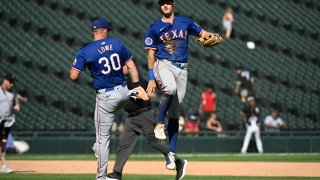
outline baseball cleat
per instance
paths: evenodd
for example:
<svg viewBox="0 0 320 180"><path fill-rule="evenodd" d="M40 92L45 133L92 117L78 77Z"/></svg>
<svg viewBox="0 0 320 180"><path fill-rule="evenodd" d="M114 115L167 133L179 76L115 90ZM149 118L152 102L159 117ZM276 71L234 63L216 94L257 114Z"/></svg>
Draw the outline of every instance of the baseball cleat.
<svg viewBox="0 0 320 180"><path fill-rule="evenodd" d="M165 130L164 132L165 127L164 129L164 124L157 124L154 130L155 136L157 139L164 140L166 139Z"/></svg>
<svg viewBox="0 0 320 180"><path fill-rule="evenodd" d="M107 180L121 180L122 178L122 174L118 172L115 172L114 170L114 172L107 174Z"/></svg>
<svg viewBox="0 0 320 180"><path fill-rule="evenodd" d="M10 173L14 171L9 167L7 166L2 166L1 171L3 173Z"/></svg>
<svg viewBox="0 0 320 180"><path fill-rule="evenodd" d="M166 157L166 168L169 170L175 170L176 166L176 165L175 161L176 157L175 153L169 152Z"/></svg>
<svg viewBox="0 0 320 180"><path fill-rule="evenodd" d="M176 180L180 180L183 179L183 178L185 175L188 162L189 161L185 160L178 159L176 162L176 169L177 173L176 176Z"/></svg>

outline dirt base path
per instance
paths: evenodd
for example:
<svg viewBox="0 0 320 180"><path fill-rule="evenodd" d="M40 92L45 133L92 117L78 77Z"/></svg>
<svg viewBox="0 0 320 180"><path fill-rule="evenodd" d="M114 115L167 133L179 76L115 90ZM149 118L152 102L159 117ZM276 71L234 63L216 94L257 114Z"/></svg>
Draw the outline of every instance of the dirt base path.
<svg viewBox="0 0 320 180"><path fill-rule="evenodd" d="M236 176L295 176L316 177L320 177L320 163L288 162L208 162L192 161L188 163L187 171L187 175L199 175L206 176L204 175L213 176L217 175ZM96 161L62 161L58 160L48 161L39 161L13 160L8 162L8 165L15 170L15 173L35 173L58 174L94 174L96 171ZM139 174L162 175L175 175L175 171L166 171L164 162L160 161L128 161L124 169L124 174ZM115 161L109 161L108 172L111 172Z"/></svg>

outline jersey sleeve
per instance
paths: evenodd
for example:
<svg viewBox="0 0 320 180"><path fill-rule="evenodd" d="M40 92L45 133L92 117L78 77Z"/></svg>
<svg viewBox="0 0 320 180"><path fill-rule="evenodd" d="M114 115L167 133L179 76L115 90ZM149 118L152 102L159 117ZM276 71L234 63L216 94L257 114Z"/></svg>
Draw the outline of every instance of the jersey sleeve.
<svg viewBox="0 0 320 180"><path fill-rule="evenodd" d="M82 71L86 69L86 65L85 54L81 49L76 56L73 63L71 68L76 70L78 71Z"/></svg>
<svg viewBox="0 0 320 180"><path fill-rule="evenodd" d="M192 19L188 18L188 30L189 34L195 36L199 36L201 33L203 29L200 25L193 21Z"/></svg>
<svg viewBox="0 0 320 180"><path fill-rule="evenodd" d="M124 64L130 60L131 60L133 56L129 49L124 45L122 45L122 53L120 59L121 63Z"/></svg>
<svg viewBox="0 0 320 180"><path fill-rule="evenodd" d="M144 48L147 49L157 49L156 42L156 35L153 30L151 25L147 31L145 35Z"/></svg>

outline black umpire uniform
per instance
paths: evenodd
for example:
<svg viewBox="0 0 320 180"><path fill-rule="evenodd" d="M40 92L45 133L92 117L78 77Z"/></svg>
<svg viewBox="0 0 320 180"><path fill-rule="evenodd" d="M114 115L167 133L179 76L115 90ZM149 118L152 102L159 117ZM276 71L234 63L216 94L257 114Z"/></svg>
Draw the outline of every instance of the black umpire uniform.
<svg viewBox="0 0 320 180"><path fill-rule="evenodd" d="M125 128L118 146L116 159L113 171L121 174L124 166L134 148L140 134L143 134L148 140L152 147L162 153L166 157L168 151L168 147L165 141L160 140L155 138L154 132L154 128L156 124L154 111L152 109L150 100L145 101L138 99L136 100L130 99L130 101L126 104L124 108L127 113L128 111L128 118L125 125ZM141 77L139 77L140 81L140 85L145 89L147 88L147 82ZM129 89L133 89L133 85L130 78L127 78L127 85Z"/></svg>

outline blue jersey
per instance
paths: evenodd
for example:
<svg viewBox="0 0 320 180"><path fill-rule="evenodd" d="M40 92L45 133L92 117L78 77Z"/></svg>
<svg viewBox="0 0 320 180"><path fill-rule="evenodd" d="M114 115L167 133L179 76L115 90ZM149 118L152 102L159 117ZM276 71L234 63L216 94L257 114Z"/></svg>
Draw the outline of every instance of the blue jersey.
<svg viewBox="0 0 320 180"><path fill-rule="evenodd" d="M125 77L122 70L123 65L127 62L132 59L132 55L128 48L124 44L118 40L110 37L106 38L92 42L81 48L77 54L72 66L72 68L78 71L82 71L88 68L91 74L93 81L94 88L98 90L100 89L112 87L123 84L125 81Z"/></svg>
<svg viewBox="0 0 320 180"><path fill-rule="evenodd" d="M188 59L188 35L196 36L201 35L202 27L189 18L181 16L176 16L173 21L173 23L163 22L161 18L155 22L150 26L145 35L145 41L144 45L145 49L152 49L156 50L156 55L157 59L166 59L175 62L183 63L187 63Z"/></svg>

